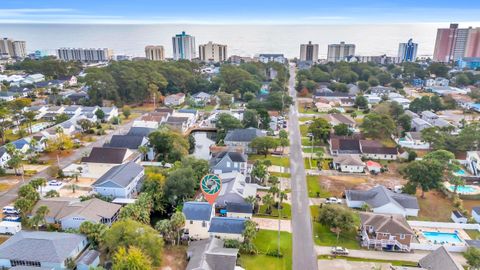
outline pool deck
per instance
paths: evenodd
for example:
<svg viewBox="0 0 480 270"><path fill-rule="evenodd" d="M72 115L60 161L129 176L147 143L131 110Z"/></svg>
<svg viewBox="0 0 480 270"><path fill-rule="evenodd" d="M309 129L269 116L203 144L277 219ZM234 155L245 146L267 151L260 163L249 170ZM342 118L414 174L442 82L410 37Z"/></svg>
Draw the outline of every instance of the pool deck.
<svg viewBox="0 0 480 270"><path fill-rule="evenodd" d="M480 186L474 185L465 185L465 186L473 188L475 190L472 192L461 192L461 191L457 189L457 193L459 194L470 195L475 195L480 194ZM453 193L454 187L454 186L447 182L444 185L449 191Z"/></svg>
<svg viewBox="0 0 480 270"><path fill-rule="evenodd" d="M462 241L462 243L448 243L447 245L463 246L467 243L463 242L466 240L471 240L471 239L467 233L462 229L446 228L424 227L414 227L412 228L417 238L420 243L433 243L422 234L422 232L430 232L451 233L456 233Z"/></svg>

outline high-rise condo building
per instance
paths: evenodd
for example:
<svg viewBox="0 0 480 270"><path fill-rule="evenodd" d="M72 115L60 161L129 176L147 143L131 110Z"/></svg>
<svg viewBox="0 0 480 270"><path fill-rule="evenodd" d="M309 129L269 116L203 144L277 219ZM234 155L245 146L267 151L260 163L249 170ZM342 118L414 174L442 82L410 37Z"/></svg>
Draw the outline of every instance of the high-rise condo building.
<svg viewBox="0 0 480 270"><path fill-rule="evenodd" d="M300 47L300 61L305 62L316 62L318 61L318 57L319 45L317 44L312 44L312 43L310 40L308 44L301 44Z"/></svg>
<svg viewBox="0 0 480 270"><path fill-rule="evenodd" d="M446 62L456 61L464 57L480 57L480 28L459 28L457 24L450 24L450 28L442 28L437 30L436 42L434 51L433 60L439 62Z"/></svg>
<svg viewBox="0 0 480 270"><path fill-rule="evenodd" d="M407 43L401 43L399 44L398 57L401 63L402 62L413 62L415 61L417 56L418 44L414 43L412 39L409 39Z"/></svg>
<svg viewBox="0 0 480 270"><path fill-rule="evenodd" d="M165 60L164 51L164 47L162 46L157 46L149 45L151 46L146 46L145 49L146 58L153 61L161 61Z"/></svg>
<svg viewBox="0 0 480 270"><path fill-rule="evenodd" d="M1 39L0 40L0 57L11 58L25 58L27 54L26 51L26 42L24 41L17 41L7 38L3 38Z"/></svg>
<svg viewBox="0 0 480 270"><path fill-rule="evenodd" d="M223 62L227 60L227 45L216 44L211 42L211 41L206 44L199 45L199 57L201 61L212 62Z"/></svg>
<svg viewBox="0 0 480 270"><path fill-rule="evenodd" d="M335 62L344 61L346 57L355 55L355 45L353 44L345 44L345 42L340 42L340 44L332 44L328 45L328 48L327 61L331 62Z"/></svg>
<svg viewBox="0 0 480 270"><path fill-rule="evenodd" d="M106 62L112 59L113 54L111 49L103 48L97 48L99 49L91 48L61 48L57 50L57 55L59 59L66 61L78 61L87 63Z"/></svg>
<svg viewBox="0 0 480 270"><path fill-rule="evenodd" d="M173 49L173 56L174 60L184 59L189 60L196 58L195 47L195 37L190 35L187 35L184 31L180 34L175 35L177 36L172 37Z"/></svg>

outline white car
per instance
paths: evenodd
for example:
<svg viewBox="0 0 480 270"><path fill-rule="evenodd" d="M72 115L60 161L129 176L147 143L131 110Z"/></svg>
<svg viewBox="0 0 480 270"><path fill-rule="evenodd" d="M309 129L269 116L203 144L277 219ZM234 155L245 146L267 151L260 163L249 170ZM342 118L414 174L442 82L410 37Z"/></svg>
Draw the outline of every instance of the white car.
<svg viewBox="0 0 480 270"><path fill-rule="evenodd" d="M51 186L61 186L62 184L62 182L55 180L50 180L49 182L48 180L48 185Z"/></svg>
<svg viewBox="0 0 480 270"><path fill-rule="evenodd" d="M337 247L332 247L331 254L336 255L348 255L349 253L348 249L342 247L336 246Z"/></svg>
<svg viewBox="0 0 480 270"><path fill-rule="evenodd" d="M4 208L3 206L2 212L5 214L11 214L15 215L20 213L19 212L14 206L5 206Z"/></svg>
<svg viewBox="0 0 480 270"><path fill-rule="evenodd" d="M327 204L342 204L342 200L338 198L334 197L329 197L331 198L327 198L325 202Z"/></svg>

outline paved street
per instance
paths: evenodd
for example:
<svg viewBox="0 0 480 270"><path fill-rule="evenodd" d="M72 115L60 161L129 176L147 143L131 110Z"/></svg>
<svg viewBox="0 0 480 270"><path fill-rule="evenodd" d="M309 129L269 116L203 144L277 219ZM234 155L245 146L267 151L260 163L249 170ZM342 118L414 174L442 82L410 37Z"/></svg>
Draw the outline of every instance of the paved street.
<svg viewBox="0 0 480 270"><path fill-rule="evenodd" d="M294 105L290 107L289 122L290 152L291 186L292 184L292 222L293 244L293 270L317 269L317 262L313 239L312 226L309 207L309 202L307 193L306 176L301 146L301 138L298 120L298 109L296 105L295 74L295 67L290 65L290 72L289 91L294 101Z"/></svg>
<svg viewBox="0 0 480 270"><path fill-rule="evenodd" d="M133 124L133 120L123 125L120 125L117 129L110 133L100 137L96 141L82 147L78 149L73 150L71 155L67 157L60 159L59 164L59 168L64 168L71 164L71 163L75 162L83 157L84 153L89 153L92 148L102 146L106 142L111 139L113 135L123 134L127 132ZM18 189L23 185L22 181L9 190L1 194L0 195L0 207L4 208L3 207L12 203L17 197ZM36 178L48 178L49 177L47 168L44 170L39 172L33 176L25 179L26 184L30 180Z"/></svg>
<svg viewBox="0 0 480 270"><path fill-rule="evenodd" d="M386 252L370 250L351 250L350 248L349 252L350 252L349 256L352 257L369 259L390 260L400 260L405 261L418 262L422 258L430 253L429 251L421 251L417 250L413 253L398 253ZM315 246L315 248L317 255L330 255L331 247L323 246ZM451 252L456 261L463 265L466 265L466 260L461 253Z"/></svg>

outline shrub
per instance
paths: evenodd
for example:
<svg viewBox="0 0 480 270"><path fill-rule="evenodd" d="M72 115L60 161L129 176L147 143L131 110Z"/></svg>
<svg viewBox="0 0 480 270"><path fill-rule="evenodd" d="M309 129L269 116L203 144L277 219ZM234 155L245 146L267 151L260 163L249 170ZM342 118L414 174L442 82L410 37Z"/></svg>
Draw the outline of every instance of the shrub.
<svg viewBox="0 0 480 270"><path fill-rule="evenodd" d="M270 250L266 252L266 255L269 256L273 257L282 258L283 256L283 254L276 249L272 250Z"/></svg>

